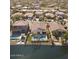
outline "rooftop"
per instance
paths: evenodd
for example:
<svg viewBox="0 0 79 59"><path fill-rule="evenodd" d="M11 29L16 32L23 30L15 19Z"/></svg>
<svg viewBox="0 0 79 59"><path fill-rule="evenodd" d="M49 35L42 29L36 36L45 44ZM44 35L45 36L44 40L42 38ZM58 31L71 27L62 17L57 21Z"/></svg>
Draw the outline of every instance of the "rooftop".
<svg viewBox="0 0 79 59"><path fill-rule="evenodd" d="M18 20L20 21L16 21L13 25L14 26L24 26L28 25L28 22L23 20Z"/></svg>

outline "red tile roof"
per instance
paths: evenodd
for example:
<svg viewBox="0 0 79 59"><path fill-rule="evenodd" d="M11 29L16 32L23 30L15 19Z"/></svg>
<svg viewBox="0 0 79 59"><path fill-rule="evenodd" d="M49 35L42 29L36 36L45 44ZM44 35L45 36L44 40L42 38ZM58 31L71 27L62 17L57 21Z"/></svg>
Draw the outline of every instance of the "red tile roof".
<svg viewBox="0 0 79 59"><path fill-rule="evenodd" d="M52 31L58 29L60 29L65 30L63 26L62 25L55 22L51 22L49 23L50 27L51 32Z"/></svg>
<svg viewBox="0 0 79 59"><path fill-rule="evenodd" d="M13 25L14 26L24 26L28 25L28 22L23 20L18 20L20 21L16 21Z"/></svg>
<svg viewBox="0 0 79 59"><path fill-rule="evenodd" d="M33 22L30 22L22 20L18 20L20 21L16 21L13 25L14 26L27 26L29 23L30 28L32 32L36 31L37 32L39 28L45 30L46 30L47 22L35 22L37 21ZM63 25L62 27L62 25L55 22L48 22L50 31L57 30L55 29L60 29L65 30L64 27Z"/></svg>
<svg viewBox="0 0 79 59"><path fill-rule="evenodd" d="M30 28L33 33L35 31L39 29L37 28L44 29L45 31L47 23L45 22L32 22L34 23L30 23ZM55 29L60 29L65 30L63 26L55 22L48 22L50 27L49 26L50 31L57 30Z"/></svg>

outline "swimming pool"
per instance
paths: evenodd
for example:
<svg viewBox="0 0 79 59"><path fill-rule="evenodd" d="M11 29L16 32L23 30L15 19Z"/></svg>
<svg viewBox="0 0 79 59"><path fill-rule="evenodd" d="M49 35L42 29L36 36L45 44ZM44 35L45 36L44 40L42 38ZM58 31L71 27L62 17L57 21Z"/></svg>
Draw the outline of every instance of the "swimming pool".
<svg viewBox="0 0 79 59"><path fill-rule="evenodd" d="M36 35L33 35L32 37L32 41L39 41L37 40L42 41L47 41L47 36L44 34L40 34Z"/></svg>
<svg viewBox="0 0 79 59"><path fill-rule="evenodd" d="M21 39L21 33L19 32L14 32L16 33L12 33L12 35L10 37L11 40Z"/></svg>

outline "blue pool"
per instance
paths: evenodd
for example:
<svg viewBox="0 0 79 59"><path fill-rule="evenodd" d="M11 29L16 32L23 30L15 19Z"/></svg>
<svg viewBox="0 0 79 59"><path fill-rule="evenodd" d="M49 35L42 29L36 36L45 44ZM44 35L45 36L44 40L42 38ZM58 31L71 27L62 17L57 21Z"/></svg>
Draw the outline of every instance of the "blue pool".
<svg viewBox="0 0 79 59"><path fill-rule="evenodd" d="M41 38L39 39L44 38L47 37L45 36L47 35L39 34L37 35L32 36L35 38Z"/></svg>
<svg viewBox="0 0 79 59"><path fill-rule="evenodd" d="M14 32L16 33L12 33L12 36L11 34L10 39L15 40L13 39L18 39L19 36L20 38L21 33L19 32Z"/></svg>
<svg viewBox="0 0 79 59"><path fill-rule="evenodd" d="M38 38L41 42L42 41L48 40L47 39L45 34L39 34L37 35L33 35L32 37L32 41L36 41Z"/></svg>

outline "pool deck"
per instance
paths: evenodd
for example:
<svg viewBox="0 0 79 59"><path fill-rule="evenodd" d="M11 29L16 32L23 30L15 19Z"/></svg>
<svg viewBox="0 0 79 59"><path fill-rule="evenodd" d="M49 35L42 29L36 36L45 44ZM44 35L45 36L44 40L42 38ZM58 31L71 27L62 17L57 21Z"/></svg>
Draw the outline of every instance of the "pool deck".
<svg viewBox="0 0 79 59"><path fill-rule="evenodd" d="M51 45L53 44L50 42L29 42L27 41L26 45ZM19 43L15 40L10 40L10 45L24 45L26 44L16 44ZM62 43L58 42L54 42L54 45L58 46L62 46Z"/></svg>

